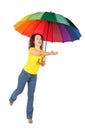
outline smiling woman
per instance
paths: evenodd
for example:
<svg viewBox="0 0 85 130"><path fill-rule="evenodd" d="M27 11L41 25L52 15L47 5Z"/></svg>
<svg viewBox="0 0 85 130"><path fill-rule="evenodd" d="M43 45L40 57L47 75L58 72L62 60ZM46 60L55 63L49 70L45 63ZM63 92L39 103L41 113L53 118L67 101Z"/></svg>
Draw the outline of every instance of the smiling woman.
<svg viewBox="0 0 85 130"><path fill-rule="evenodd" d="M50 52L44 52L43 49L43 36L40 34L33 34L31 38L30 37L29 46L28 57L26 65L23 68L23 69L20 74L18 80L17 88L14 90L9 100L11 106L12 106L14 101L16 100L18 95L21 94L24 89L26 82L28 83L28 94L27 109L26 111L28 122L31 123L34 121L32 120L33 114L33 107L34 95L36 84L37 79L37 75L40 65L44 66L45 64L45 56L50 55L55 55L59 53L57 52L52 51Z"/></svg>

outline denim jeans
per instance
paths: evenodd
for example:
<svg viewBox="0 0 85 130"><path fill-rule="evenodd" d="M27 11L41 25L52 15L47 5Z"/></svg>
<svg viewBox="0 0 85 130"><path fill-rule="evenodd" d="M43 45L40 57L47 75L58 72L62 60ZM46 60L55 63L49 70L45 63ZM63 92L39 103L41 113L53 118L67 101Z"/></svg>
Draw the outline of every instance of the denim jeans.
<svg viewBox="0 0 85 130"><path fill-rule="evenodd" d="M28 83L28 95L27 106L26 111L27 119L32 119L33 113L33 107L34 95L37 78L37 75L35 74L36 75L30 74L27 72L23 70L22 70L18 78L18 82L17 87L13 92L9 100L11 104L12 103L17 99L17 96L23 92L26 82Z"/></svg>

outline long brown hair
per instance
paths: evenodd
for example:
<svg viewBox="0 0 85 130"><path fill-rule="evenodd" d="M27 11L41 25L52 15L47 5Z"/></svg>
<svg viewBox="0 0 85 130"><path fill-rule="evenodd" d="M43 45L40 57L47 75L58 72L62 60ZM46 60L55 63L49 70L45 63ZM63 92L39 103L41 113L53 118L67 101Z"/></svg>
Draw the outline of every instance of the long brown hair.
<svg viewBox="0 0 85 130"><path fill-rule="evenodd" d="M31 47L35 47L34 43L35 37L36 35L40 35L42 40L42 45L40 47L41 50L43 50L43 36L41 34L37 33L36 33L32 35L29 41L29 50Z"/></svg>

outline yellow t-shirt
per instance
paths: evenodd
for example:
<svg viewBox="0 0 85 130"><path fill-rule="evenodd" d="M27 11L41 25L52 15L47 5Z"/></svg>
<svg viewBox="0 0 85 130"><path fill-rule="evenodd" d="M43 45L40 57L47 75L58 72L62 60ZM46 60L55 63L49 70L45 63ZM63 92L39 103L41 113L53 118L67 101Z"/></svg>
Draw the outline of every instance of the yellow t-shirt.
<svg viewBox="0 0 85 130"><path fill-rule="evenodd" d="M41 56L36 56L30 53L30 50L33 50L37 48L31 47L28 52L28 59L26 65L24 66L24 70L29 73L32 74L37 74L39 69L40 65L38 62L38 59L40 59L40 61L41 61L43 57ZM41 49L41 51L42 51L42 50Z"/></svg>

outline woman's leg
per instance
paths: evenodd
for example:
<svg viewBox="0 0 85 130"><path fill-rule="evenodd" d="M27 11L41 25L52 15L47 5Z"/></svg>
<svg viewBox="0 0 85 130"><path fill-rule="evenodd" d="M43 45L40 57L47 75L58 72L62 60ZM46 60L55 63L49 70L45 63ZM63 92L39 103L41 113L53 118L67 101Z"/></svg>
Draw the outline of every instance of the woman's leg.
<svg viewBox="0 0 85 130"><path fill-rule="evenodd" d="M27 111L26 112L27 112L27 119L29 119L28 121L29 121L30 124L30 121L32 121L32 120L29 120L32 119L32 116L33 116L33 101L34 101L34 92L35 92L35 86L36 86L37 75L32 75L29 81L28 81L28 101L27 101ZM31 123L32 123L32 122Z"/></svg>
<svg viewBox="0 0 85 130"><path fill-rule="evenodd" d="M28 79L26 74L24 70L23 69L19 76L18 81L17 87L12 94L9 100L10 101L10 105L12 105L12 103L16 100L18 95L21 94L24 89L26 82Z"/></svg>

